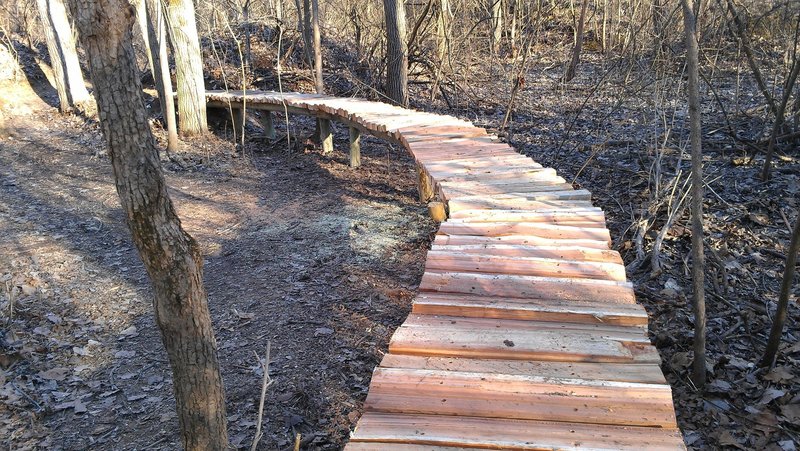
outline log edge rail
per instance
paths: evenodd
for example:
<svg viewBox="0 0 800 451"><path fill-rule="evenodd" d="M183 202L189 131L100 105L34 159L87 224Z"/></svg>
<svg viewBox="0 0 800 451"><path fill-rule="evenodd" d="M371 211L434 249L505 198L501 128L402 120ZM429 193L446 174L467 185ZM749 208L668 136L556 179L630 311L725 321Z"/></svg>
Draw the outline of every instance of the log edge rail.
<svg viewBox="0 0 800 451"><path fill-rule="evenodd" d="M390 339L389 351L374 372L362 415L346 446L349 451L375 450L404 451L475 449L592 449L667 450L686 449L675 419L671 390L660 369L661 359L647 337L647 314L637 302L618 253L609 249L610 237L602 210L592 206L589 191L575 189L551 169L545 168L470 122L449 116L426 113L356 98L342 98L313 94L254 91L207 91L207 107L229 109L240 124L246 118L243 109L267 111L264 123L267 135L274 137L272 112L315 116L319 120L340 122L351 129L351 166L360 164L358 137L365 132L405 148L416 160L420 201L428 204L431 215L441 223L426 262L426 268L410 315Z"/></svg>

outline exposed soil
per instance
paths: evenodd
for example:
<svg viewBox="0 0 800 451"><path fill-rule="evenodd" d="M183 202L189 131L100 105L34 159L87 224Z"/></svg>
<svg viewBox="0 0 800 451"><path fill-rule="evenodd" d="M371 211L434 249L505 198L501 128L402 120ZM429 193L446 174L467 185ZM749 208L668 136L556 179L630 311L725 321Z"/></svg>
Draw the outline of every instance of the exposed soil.
<svg viewBox="0 0 800 451"><path fill-rule="evenodd" d="M326 157L313 150L285 153L285 141L276 142L273 150L263 143L254 144L236 159L230 141L212 136L187 143L179 163L165 161L167 178L185 228L201 243L205 257L205 278L226 387L232 445L249 448L254 434L262 374L259 362L271 342L270 374L274 381L268 392L261 449L285 449L300 432L304 449L340 449L358 418L372 372L384 352L392 332L406 317L423 269L424 256L435 227L416 198L412 161L399 150L366 137L362 139L362 168L351 170L342 150ZM153 318L149 283L125 226L97 125L79 118L65 118L23 86L3 88L6 116L0 148L0 322L2 328L0 388L0 436L4 449L175 449L179 447L170 372ZM311 122L293 117L292 133L304 137L314 130ZM347 149L347 129L336 134L337 149Z"/></svg>

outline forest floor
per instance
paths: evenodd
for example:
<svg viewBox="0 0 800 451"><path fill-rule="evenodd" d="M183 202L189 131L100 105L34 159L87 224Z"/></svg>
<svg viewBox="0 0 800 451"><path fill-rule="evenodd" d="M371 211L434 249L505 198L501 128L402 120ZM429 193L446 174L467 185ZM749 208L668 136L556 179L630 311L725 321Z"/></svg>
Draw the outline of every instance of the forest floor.
<svg viewBox="0 0 800 451"><path fill-rule="evenodd" d="M692 326L688 212L680 201L688 165L680 73L614 72L593 53L586 54L573 83L562 85L558 57L540 58L526 75L526 84L517 97L509 130L499 130L509 97L508 73L475 74L448 108L441 100L429 103L424 83L412 86L413 107L457 115L499 133L520 150L593 194L593 201L605 210L615 247L624 257L639 300L651 314L650 336L662 355L664 372L672 385L678 421L690 449L745 449L794 450L800 442L800 318L795 291L777 367L769 373L757 367L774 311L791 225L800 211L800 164L797 154L780 150L772 182L758 180L763 157L729 138L711 92L704 92L708 338L709 385L702 393L688 380L693 332ZM217 136L185 143L180 161L165 161L168 180L186 228L202 242L206 258L206 280L227 390L233 445L246 448L252 439L261 377L257 360L271 339L274 379L267 403L265 449L285 449L300 431L306 449L339 449L356 420L372 373L391 334L406 316L422 271L424 255L434 228L416 199L411 160L371 138L365 141L363 168L350 171L341 151L328 157L311 150L286 152L283 140L269 146L255 139L238 158L224 125ZM6 103L14 118L0 129L0 214L0 317L3 325L0 430L12 448L174 449L178 444L169 372L152 318L147 281L123 224L97 125L78 118L65 118L28 91L29 101ZM742 101L727 108L741 138L758 146L763 136L757 91L744 80L741 97L732 71L721 71L711 78L726 101ZM331 93L353 95L345 58L329 57ZM293 117L291 131L296 137L309 135L313 124ZM309 90L308 77L301 73L286 89ZM657 269L652 260L653 242L663 232ZM679 172L674 193L664 189ZM337 147L344 148L347 136L338 134ZM670 211L675 220L664 225Z"/></svg>
<svg viewBox="0 0 800 451"><path fill-rule="evenodd" d="M326 157L315 151L285 152L285 140L273 150L255 144L235 159L231 140L211 136L185 143L180 163L165 161L168 184L184 226L201 244L205 259L205 278L226 388L231 441L236 448L249 447L254 436L262 374L259 362L271 341L271 385L266 402L263 449L288 449L299 432L305 449L340 449L359 417L372 372L386 350L389 336L408 314L435 225L418 202L412 160L397 149L365 136L360 169L349 169L344 151ZM3 449L179 449L169 368L153 318L149 283L125 225L98 125L76 117L64 117L28 89L2 88L6 119L0 131L0 268L0 441ZM310 121L292 121L293 134L308 135L314 129ZM347 129L340 128L336 136L337 149L347 148Z"/></svg>

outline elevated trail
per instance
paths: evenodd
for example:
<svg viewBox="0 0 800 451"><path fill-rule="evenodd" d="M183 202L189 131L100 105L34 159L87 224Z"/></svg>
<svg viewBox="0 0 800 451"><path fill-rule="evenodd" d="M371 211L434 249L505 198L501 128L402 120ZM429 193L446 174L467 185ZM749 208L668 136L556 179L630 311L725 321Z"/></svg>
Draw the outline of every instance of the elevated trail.
<svg viewBox="0 0 800 451"><path fill-rule="evenodd" d="M241 125L243 108L311 115L320 119L324 151L332 150L330 120L350 126L351 166L360 164L359 135L366 132L402 145L417 161L420 200L429 204L432 216L442 222L427 258L426 268L410 315L392 336L387 353L373 375L363 413L346 449L404 451L474 449L540 450L545 449L597 449L664 450L686 449L676 423L670 387L659 368L661 358L647 337L648 314L637 303L619 254L609 249L610 237L602 210L592 206L590 192L575 189L562 178L467 121L359 99L294 93L207 92L208 107L230 108ZM274 133L270 112L264 118L268 133Z"/></svg>

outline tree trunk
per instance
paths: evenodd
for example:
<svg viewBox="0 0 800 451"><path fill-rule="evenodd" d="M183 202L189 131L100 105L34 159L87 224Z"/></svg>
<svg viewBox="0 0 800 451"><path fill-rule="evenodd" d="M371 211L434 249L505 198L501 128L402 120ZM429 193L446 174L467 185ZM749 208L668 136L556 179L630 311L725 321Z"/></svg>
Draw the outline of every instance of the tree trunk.
<svg viewBox="0 0 800 451"><path fill-rule="evenodd" d="M197 242L183 230L170 198L159 162L156 146L148 124L132 44L133 9L126 0L71 0L83 46L87 54L97 102L101 127L108 145L116 186L132 237L151 280L154 294L155 315L172 369L179 422L184 448L188 450L227 450L226 412L223 386L217 358L217 348L202 280L202 259Z"/></svg>
<svg viewBox="0 0 800 451"><path fill-rule="evenodd" d="M299 0L295 0L298 10L298 16L299 18L298 23L304 43L304 53L307 64L309 68L313 68L313 44L311 20L311 9L310 0L303 0L302 10L301 12Z"/></svg>
<svg viewBox="0 0 800 451"><path fill-rule="evenodd" d="M794 276L798 252L800 249L800 216L799 214L793 229L791 241L787 254L786 261L779 298L777 309L765 352L759 364L762 367L773 367L779 347L784 326L787 317L787 313L792 284Z"/></svg>
<svg viewBox="0 0 800 451"><path fill-rule="evenodd" d="M493 54L497 53L499 49L502 36L502 0L490 0L489 10L491 17L490 25L491 29L490 33L491 37L491 50Z"/></svg>
<svg viewBox="0 0 800 451"><path fill-rule="evenodd" d="M691 215L692 219L692 262L693 308L695 319L694 346L694 357L692 379L697 388L701 388L705 385L706 375L705 348L705 330L706 326L705 313L704 280L703 216L703 183L700 104L698 79L699 75L699 52L696 27L696 17L694 11L694 0L682 0L687 52L687 70L689 78L688 86L691 152L692 165L691 169L692 193Z"/></svg>
<svg viewBox="0 0 800 451"><path fill-rule="evenodd" d="M574 77L577 66L580 61L580 57L582 49L584 26L589 0L584 0L582 5L579 19L576 27L575 42L571 61L568 66L564 77L564 81L567 82L571 81Z"/></svg>
<svg viewBox="0 0 800 451"><path fill-rule="evenodd" d="M439 0L439 9L437 17L436 29L437 45L437 58L440 68L442 67L447 54L449 35L451 15L449 0Z"/></svg>
<svg viewBox="0 0 800 451"><path fill-rule="evenodd" d="M321 41L319 18L319 0L312 0L312 17L313 47L315 76L315 86L317 94L324 94L324 85L322 71L322 64Z"/></svg>
<svg viewBox="0 0 800 451"><path fill-rule="evenodd" d="M169 22L169 29L175 60L177 80L178 108L180 134L187 136L203 134L207 131L207 121L202 59L195 19L195 10L192 0L169 0L167 7Z"/></svg>
<svg viewBox="0 0 800 451"><path fill-rule="evenodd" d="M388 97L401 106L408 106L408 51L406 39L406 27L405 8L403 0L383 0L386 25L387 49L387 71L386 90Z"/></svg>
<svg viewBox="0 0 800 451"><path fill-rule="evenodd" d="M62 113L70 112L75 109L82 110L86 109L86 103L90 101L90 96L84 83L71 26L63 0L37 0L37 4L50 58L54 81L59 99L59 107Z"/></svg>
<svg viewBox="0 0 800 451"><path fill-rule="evenodd" d="M148 60L148 66L154 79L157 77L156 70L153 60L153 50L151 49L150 42L148 38L148 16L146 9L145 0L135 0L134 5L136 12L137 23L141 34L146 56Z"/></svg>
<svg viewBox="0 0 800 451"><path fill-rule="evenodd" d="M176 118L172 84L167 52L166 30L164 13L162 7L161 0L144 0L147 20L147 38L154 70L153 75L160 102L162 115L168 132L168 138L167 151L172 152L178 151L178 142Z"/></svg>

